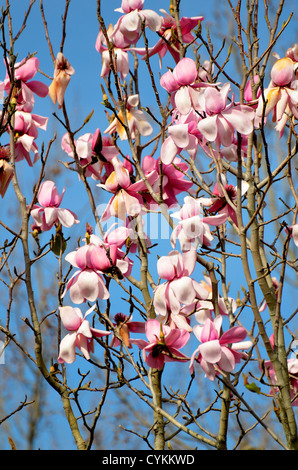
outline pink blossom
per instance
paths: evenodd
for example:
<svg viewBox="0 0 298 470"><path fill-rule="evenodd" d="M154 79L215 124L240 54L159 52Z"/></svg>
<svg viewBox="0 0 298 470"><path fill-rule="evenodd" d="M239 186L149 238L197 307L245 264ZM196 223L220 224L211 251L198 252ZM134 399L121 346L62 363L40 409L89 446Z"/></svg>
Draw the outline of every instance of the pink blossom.
<svg viewBox="0 0 298 470"><path fill-rule="evenodd" d="M132 348L132 344L130 338L130 333L134 332L139 333L145 333L145 322L133 321L131 317L127 317L127 315L121 313L117 313L114 318L114 325L119 335L122 339L125 344L128 348ZM113 335L111 342L111 347L116 347L120 345L121 341Z"/></svg>
<svg viewBox="0 0 298 470"><path fill-rule="evenodd" d="M185 318L179 315L182 305L187 305L192 304L197 297L202 298L208 294L205 289L201 287L199 283L190 277L195 267L196 261L196 250L192 249L181 254L175 250L171 251L167 256L162 256L158 259L157 266L159 277L166 280L166 282L157 286L154 291L153 304L157 315L167 321L171 317L174 323L185 328Z"/></svg>
<svg viewBox="0 0 298 470"><path fill-rule="evenodd" d="M110 295L106 287L101 275L101 271L96 270L89 267L87 263L85 269L78 269L72 276L68 282L65 290L62 297L64 297L69 290L70 297L72 301L77 304L80 304L88 300L92 302L96 301L98 298L104 300L108 299ZM76 263L76 259L72 259L74 258L73 251L67 255L66 260L70 259L70 263Z"/></svg>
<svg viewBox="0 0 298 470"><path fill-rule="evenodd" d="M32 167L40 157L39 153L38 148L35 141L38 136L38 128L45 130L47 129L48 118L33 114L21 111L16 111L15 116L14 130L15 136L15 160L20 161L26 159L27 163ZM31 150L34 154L33 164L30 156Z"/></svg>
<svg viewBox="0 0 298 470"><path fill-rule="evenodd" d="M60 222L63 226L68 228L75 224L80 223L75 213L69 210L60 207L65 191L64 187L61 196L59 196L55 183L49 180L42 183L38 192L37 199L39 205L34 205L31 211L31 215L33 218L37 227L39 227L41 231L46 231L51 229L55 223Z"/></svg>
<svg viewBox="0 0 298 470"><path fill-rule="evenodd" d="M115 36L117 37L119 31L124 37L124 38L132 44L136 43L139 37L142 27L142 22L145 22L145 26L154 31L158 31L161 27L162 23L162 19L155 11L147 9L143 9L144 0L122 0L121 8L114 10L123 13L115 26L113 34L111 36L111 40Z"/></svg>
<svg viewBox="0 0 298 470"><path fill-rule="evenodd" d="M113 268L117 268L120 276L128 276L131 272L132 266L132 262L120 248L110 239L108 244L92 233L89 238L88 243L69 253L65 258L67 261L75 267L81 270L89 269L99 273L106 273L113 272Z"/></svg>
<svg viewBox="0 0 298 470"><path fill-rule="evenodd" d="M249 79L245 87L244 94L244 100L249 103L253 101L253 95L252 90L251 79ZM256 93L256 99L258 99L260 97L261 93L261 89L259 86ZM259 80L259 76L258 75L254 75L253 80L254 80L254 84L258 83Z"/></svg>
<svg viewBox="0 0 298 470"><path fill-rule="evenodd" d="M103 222L112 216L117 217L123 220L126 220L126 216L128 215L133 217L141 213L144 203L141 193L147 191L146 183L141 180L134 183L131 180L129 172L120 161L119 161L114 164L115 169L109 176L104 185L100 184L96 185L114 194L103 213L102 218ZM146 181L151 185L157 180L158 176L157 172L154 170L146 176Z"/></svg>
<svg viewBox="0 0 298 470"><path fill-rule="evenodd" d="M138 243L138 237L141 235L137 233L135 229L136 221L127 219L124 225L114 228L118 224L113 224L105 234L104 238L104 242L110 245L112 244L117 246L120 250L125 244L125 250L131 253L135 253L137 251ZM148 253L150 252L149 249L152 245L151 240L143 230L143 234L147 248Z"/></svg>
<svg viewBox="0 0 298 470"><path fill-rule="evenodd" d="M177 328L171 328L166 325L162 325L157 319L151 319L146 321L145 327L145 331L148 341L140 339L131 339L131 343L135 344L142 350L144 361L151 367L158 369L162 369L162 368L166 362L181 361L186 362L190 359L180 351L188 341L190 337L190 333L185 330Z"/></svg>
<svg viewBox="0 0 298 470"><path fill-rule="evenodd" d="M108 137L101 138L100 130L96 129L95 133L87 133L81 136L76 140L74 142L80 166L82 166L85 170L85 175L95 180L101 180L101 174L104 167L107 170L109 166L113 168L111 163L114 157L115 157L120 153L114 145L112 139ZM72 158L74 158L72 147L71 148L68 132L62 138L61 145L62 149ZM98 139L100 142L100 147L97 143Z"/></svg>
<svg viewBox="0 0 298 470"><path fill-rule="evenodd" d="M94 337L99 338L110 335L111 332L96 329L90 326L90 325L86 318L94 309L95 305L87 311L83 317L81 310L77 307L64 306L59 308L60 317L64 326L69 332L62 340L60 344L58 362L61 363L73 363L76 358L76 347L80 350L86 359L90 360L90 352L94 353Z"/></svg>
<svg viewBox="0 0 298 470"><path fill-rule="evenodd" d="M231 145L227 147L221 147L218 151L213 148L213 154L218 158L225 158L231 162L238 162L239 144L239 140L236 134L233 141ZM241 142L240 149L242 161L244 162L247 155L247 148L248 136L242 135L240 138ZM211 157L212 159L213 155L211 153L209 148L205 145L203 145L205 153Z"/></svg>
<svg viewBox="0 0 298 470"><path fill-rule="evenodd" d="M235 131L244 135L248 135L253 131L254 127L253 120L255 116L253 109L246 105L237 105L233 103L227 104L228 94L230 91L230 84L227 83L219 90L213 87L206 88L200 95L200 105L206 116L198 122L198 129L207 140L211 142L215 142L218 149L221 145L228 147L233 143Z"/></svg>
<svg viewBox="0 0 298 470"><path fill-rule="evenodd" d="M185 318L189 320L190 316L194 316L196 320L199 324L204 325L208 317L212 321L215 309L215 303L216 301L219 311L220 315L226 316L230 314L230 311L233 315L237 308L237 304L235 300L231 297L223 298L218 292L217 300L213 299L213 295L214 295L211 281L208 276L204 276L204 280L200 280L201 292L201 296L196 298L191 304L183 306L179 314L185 316Z"/></svg>
<svg viewBox="0 0 298 470"><path fill-rule="evenodd" d="M219 182L215 184L213 191L214 196L212 205L208 207L208 212L212 214L212 213L216 213L224 216L225 222L230 217L237 226L236 204L237 196L237 187L227 183L226 178L221 175L222 183ZM248 188L248 184L244 180L242 183L241 194L244 195ZM221 222L224 223L224 220Z"/></svg>
<svg viewBox="0 0 298 470"><path fill-rule="evenodd" d="M198 362L203 369L209 379L213 381L218 373L232 372L235 368L236 363L238 363L247 355L240 350L251 348L252 344L250 341L243 341L247 335L246 330L242 327L234 326L221 335L222 316L217 316L213 321L208 318L206 320L204 326L198 325L194 325L193 330L194 334L201 343L192 355L190 365L190 370L193 375L194 369L194 361Z"/></svg>
<svg viewBox="0 0 298 470"><path fill-rule="evenodd" d="M126 105L127 110L126 111L128 126L132 139L134 139L137 130L142 136L148 136L152 133L153 129L151 125L148 121L144 112L137 108L139 104L139 95L135 94L137 95L132 95L127 98ZM109 134L118 133L121 140L127 140L127 134L125 128L121 123L125 121L124 120L121 110L118 114L118 118L115 117L107 128L104 132Z"/></svg>
<svg viewBox="0 0 298 470"><path fill-rule="evenodd" d="M58 101L58 109L62 108L64 101L64 96L72 75L76 72L75 71L68 61L60 51L57 55L54 67L54 77L52 82L49 88L49 95L55 105Z"/></svg>
<svg viewBox="0 0 298 470"><path fill-rule="evenodd" d="M159 33L161 37L155 45L147 50L150 57L158 53L161 68L162 64L162 60L168 51L169 51L177 64L180 59L180 55L179 51L181 47L180 43L178 39L177 26L175 19L167 12L163 9L159 10L165 15L162 19L162 24ZM183 42L187 44L194 40L194 36L191 31L197 26L199 22L203 20L204 16L196 16L194 17L180 17L180 23L181 33ZM145 55L147 52L145 48L135 48L134 50L141 55Z"/></svg>
<svg viewBox="0 0 298 470"><path fill-rule="evenodd" d="M117 33L113 38L113 50L115 61L114 66L116 71L120 73L121 79L124 80L129 72L129 59L127 51L127 47L129 46L129 42L125 40L124 35ZM106 44L106 38L101 30L98 34L95 45L96 50L101 53L102 62L101 77L107 76L110 72L110 54ZM113 26L109 25L107 29L107 34L110 40L112 39L113 30Z"/></svg>
<svg viewBox="0 0 298 470"><path fill-rule="evenodd" d="M207 82L197 81L198 75L196 64L193 59L185 57L178 62L173 71L168 70L161 78L160 81L161 86L167 90L167 92L171 94L171 101L174 108L177 108L178 112L182 114L188 114L192 108L196 109L198 106L198 97L199 99L198 88L213 86Z"/></svg>
<svg viewBox="0 0 298 470"><path fill-rule="evenodd" d="M179 240L180 246L183 252L193 248L197 248L198 245L210 246L213 237L210 230L209 225L218 226L225 222L226 218L224 214L219 214L216 216L203 216L202 208L211 204L212 203L211 199L201 198L196 199L187 195L184 199L184 205L179 211L172 214L172 217L176 218L180 221L173 230L170 240L173 248L175 248L177 240Z"/></svg>
<svg viewBox="0 0 298 470"><path fill-rule="evenodd" d="M173 124L168 127L169 136L166 138L161 147L161 159L164 164L170 164L177 155L183 150L187 151L191 158L195 158L197 152L199 141L201 140L202 136L197 126L199 119L197 114L192 108L188 114L183 114L175 113L175 119L173 120Z"/></svg>
<svg viewBox="0 0 298 470"><path fill-rule="evenodd" d="M276 61L271 70L271 81L268 87L264 90L265 106L262 94L259 98L256 113L255 125L258 126L262 123L263 114L265 118L273 111L272 121L276 123L275 129L279 132L280 138L283 134L285 126L288 120L288 116L292 113L298 119L298 112L297 108L298 102L298 92L297 83L295 75L295 66L293 61L289 56Z"/></svg>
<svg viewBox="0 0 298 470"><path fill-rule="evenodd" d="M33 57L28 59L24 59L20 62L15 64L14 69L14 75L16 91L17 105L18 111L31 112L34 106L35 102L34 94L36 94L40 97L44 97L48 95L48 86L41 82L36 80L31 80L36 74L39 68L39 61L37 57ZM5 91L9 94L11 85L9 76L7 71L4 82L3 82Z"/></svg>
<svg viewBox="0 0 298 470"><path fill-rule="evenodd" d="M163 201L169 208L177 203L177 195L185 191L189 191L193 184L189 179L188 181L186 174L189 169L187 163L182 161L179 157L175 157L170 165L162 163L160 170L161 157L155 160L152 156L148 155L143 158L142 166L145 176L149 175L154 170L158 173L159 177L153 185L153 189L157 195L160 190L160 184L162 181L162 193ZM150 195L145 195L148 205L154 204L154 202ZM161 177L160 172L162 172L162 179L160 180Z"/></svg>

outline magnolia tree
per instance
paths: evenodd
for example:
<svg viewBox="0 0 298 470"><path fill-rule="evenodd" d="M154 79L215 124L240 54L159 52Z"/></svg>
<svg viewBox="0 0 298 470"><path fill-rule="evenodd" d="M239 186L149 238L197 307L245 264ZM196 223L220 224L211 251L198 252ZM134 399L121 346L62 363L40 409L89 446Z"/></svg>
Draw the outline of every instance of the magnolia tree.
<svg viewBox="0 0 298 470"><path fill-rule="evenodd" d="M65 421L78 449L91 449L98 429L108 428L113 414L109 398L120 390L127 399L131 416L143 408L149 426L142 436L126 419L118 423L156 450L175 449L175 438L180 438L181 448L237 449L251 432L260 429L272 448L297 450L298 361L295 356L296 308L287 292L287 285L296 282L297 211L298 197L295 185L298 105L298 45L289 34L283 54L277 54L277 44L291 23L292 14L282 23L284 0L271 12L266 0L260 6L258 0L226 2L237 31L227 51L225 41L216 49L207 26L209 19L201 15L199 1L188 15L182 13L183 1L175 0L155 11L142 0L123 0L116 10L119 20L113 25L102 1L92 2L98 25L91 46L99 56L102 103L95 104L105 112L105 118L95 123L92 113L75 129L66 103L75 75L82 62L72 63L65 54L67 24L71 21L71 1L67 0L62 20L60 51L54 49L42 0L38 7L50 56L46 70L41 70L39 56L32 51L22 58L18 54L18 42L28 24L36 0L30 0L19 31L13 30L12 11L8 1L2 9L1 46L6 73L1 83L2 105L1 119L0 188L2 207L10 207L10 193L16 194L15 219L2 217L1 270L3 289L1 315L2 354L7 358L12 347L17 362L28 361L53 392L51 403L65 412ZM62 134L59 140L61 189L54 177L45 177L57 138L49 129L50 117ZM75 175L73 201L78 194L87 196L88 208L77 214L77 204L66 201L68 174ZM0 424L34 405L34 398L23 389L26 398L18 408L1 417ZM49 99L55 110L52 116L41 116L34 110ZM40 299L51 284L51 307L41 308ZM37 269L46 272L46 282L38 286ZM35 171L33 187L24 180L28 171ZM21 333L15 331L18 316L23 324ZM10 361L3 359L2 370L10 368Z"/></svg>

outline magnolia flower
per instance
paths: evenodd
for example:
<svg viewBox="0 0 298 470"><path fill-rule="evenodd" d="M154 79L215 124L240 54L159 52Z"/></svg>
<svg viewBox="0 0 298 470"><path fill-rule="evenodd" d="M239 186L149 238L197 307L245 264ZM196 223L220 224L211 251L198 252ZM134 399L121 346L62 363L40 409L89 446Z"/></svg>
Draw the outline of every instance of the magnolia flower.
<svg viewBox="0 0 298 470"><path fill-rule="evenodd" d="M212 204L208 208L208 213L216 213L223 216L222 224L230 217L237 226L237 217L235 207L237 196L237 187L227 183L226 179L222 174L219 179L222 180L215 184L213 191L214 196L212 200ZM241 195L244 195L248 189L248 183L242 180L241 189Z"/></svg>
<svg viewBox="0 0 298 470"><path fill-rule="evenodd" d="M145 26L149 27L150 30L157 31L161 28L162 23L162 19L155 11L147 9L143 10L144 0L122 0L121 8L114 9L118 12L123 13L115 26L113 34L111 36L111 40L115 36L117 37L118 31L122 34L126 40L133 44L138 40L142 27L142 23L145 22Z"/></svg>
<svg viewBox="0 0 298 470"><path fill-rule="evenodd" d="M41 82L36 80L32 80L36 74L39 68L39 60L35 56L28 59L24 59L20 62L15 64L14 69L15 88L17 101L17 110L30 113L34 107L35 101L34 93L40 97L44 97L48 95L48 86ZM9 94L11 85L8 71L3 83L5 91Z"/></svg>
<svg viewBox="0 0 298 470"><path fill-rule="evenodd" d="M202 136L197 126L199 119L197 114L192 108L188 114L179 114L177 119L177 113L173 123L168 129L169 136L164 141L161 147L161 159L164 164L170 164L173 160L182 150L186 150L190 156L190 157L194 159L197 152L199 141L201 140Z"/></svg>
<svg viewBox="0 0 298 470"><path fill-rule="evenodd" d="M57 101L59 110L63 105L64 101L64 97L66 89L70 81L71 77L75 72L74 68L70 64L61 52L59 52L56 58L54 70L54 78L49 88L49 95L55 105Z"/></svg>
<svg viewBox="0 0 298 470"><path fill-rule="evenodd" d="M118 334L122 339L125 344L128 348L132 348L132 345L130 337L131 332L141 333L145 333L145 322L132 321L132 317L128 317L124 314L120 313L117 313L114 318L114 325ZM120 345L121 341L113 335L111 342L111 347L116 347Z"/></svg>
<svg viewBox="0 0 298 470"><path fill-rule="evenodd" d="M188 114L192 108L196 109L198 106L198 100L199 96L198 89L202 87L209 87L214 85L201 81L197 81L198 74L196 64L193 59L185 57L178 62L173 71L168 71L161 77L160 82L161 86L167 90L171 95L171 100L173 107L177 109L181 114Z"/></svg>
<svg viewBox="0 0 298 470"><path fill-rule="evenodd" d="M197 297L202 298L206 297L208 294L204 288L196 281L190 277L195 267L196 261L196 250L192 249L181 254L175 250L171 251L167 256L162 256L158 259L157 266L159 277L166 280L166 282L157 286L154 291L153 300L153 304L157 315L161 318L166 321L171 317L176 325L183 328L187 328L185 317L179 315L182 305L187 305L192 304Z"/></svg>
<svg viewBox="0 0 298 470"><path fill-rule="evenodd" d="M123 35L118 33L112 38L113 31L113 26L109 25L107 29L107 34L109 38L113 43L113 56L115 60L114 66L116 71L120 73L121 79L124 80L129 72L129 59L127 51L129 44L125 39ZM110 66L110 53L107 47L106 42L106 38L101 30L98 34L95 45L95 49L101 54L102 62L101 77L104 77L108 75L111 69Z"/></svg>
<svg viewBox="0 0 298 470"><path fill-rule="evenodd" d="M61 363L73 363L76 358L76 347L80 350L86 359L90 360L90 352L94 353L94 337L100 338L111 334L111 332L99 330L92 327L90 325L86 318L94 309L97 306L95 305L88 310L83 317L81 310L77 307L64 306L59 308L60 317L64 326L69 332L62 340L60 344L58 362Z"/></svg>
<svg viewBox="0 0 298 470"><path fill-rule="evenodd" d="M181 45L178 39L177 25L176 20L163 9L159 9L163 14L161 27L158 32L161 37L155 45L148 49L149 58L157 53L159 57L160 67L162 67L162 60L165 55L169 51L177 64L180 59L180 52ZM196 16L194 17L181 17L179 22L183 42L187 44L192 42L194 40L194 36L191 31L205 18L202 16ZM142 55L148 54L146 48L134 48L133 50Z"/></svg>
<svg viewBox="0 0 298 470"><path fill-rule="evenodd" d="M132 183L129 172L120 161L114 163L114 167L115 169L106 180L105 184L100 184L96 185L114 194L114 195L107 205L102 216L103 221L107 220L109 217L114 216L126 221L126 216L128 215L133 217L141 213L144 202L140 193L148 190L147 189L146 184L142 180ZM150 174L146 175L146 179L151 186L157 179L158 177L157 172L154 169Z"/></svg>
<svg viewBox="0 0 298 470"><path fill-rule="evenodd" d="M123 251L118 248L117 244L110 243L108 244L92 233L88 238L88 242L74 251L68 253L65 259L73 266L82 271L87 269L93 271L98 274L101 273L112 273L115 271L121 277L129 275L131 272L132 266L132 262Z"/></svg>
<svg viewBox="0 0 298 470"><path fill-rule="evenodd" d="M232 372L234 370L236 363L239 363L241 359L246 357L246 354L239 351L252 347L252 341L243 341L247 335L246 330L242 327L235 326L221 334L222 320L223 316L217 316L213 321L207 318L204 325L194 325L193 330L194 334L201 343L192 355L190 363L190 370L193 375L194 369L194 361L198 362L203 369L209 379L213 381L218 373Z"/></svg>
<svg viewBox="0 0 298 470"><path fill-rule="evenodd" d="M136 129L142 136L148 136L152 133L153 129L150 123L147 121L145 113L141 110L137 108L139 104L139 95L135 94L137 95L132 95L127 98L126 107L126 114L128 123L128 127L132 138L134 139ZM121 110L118 114L118 118L114 118L108 127L104 132L105 134L107 133L112 134L117 132L121 140L127 140L127 134L125 128L122 124L124 120Z"/></svg>
<svg viewBox="0 0 298 470"><path fill-rule="evenodd" d="M175 248L177 240L179 240L181 249L183 252L193 248L197 248L198 245L210 246L213 237L210 230L209 225L218 226L225 222L226 218L224 214L219 214L215 216L203 216L202 208L211 204L212 203L211 199L201 198L196 199L187 195L184 199L184 205L180 210L172 214L172 217L177 218L179 221L175 228L174 228L170 239L172 247Z"/></svg>
<svg viewBox="0 0 298 470"><path fill-rule="evenodd" d="M221 90L211 87L206 88L199 96L201 110L205 113L205 117L198 122L198 129L207 140L215 143L218 148L222 145L228 147L233 143L235 131L244 135L248 135L253 131L254 127L253 120L255 116L253 109L246 105L237 105L232 102L227 106L228 93L230 92L230 84L227 83L222 86Z"/></svg>
<svg viewBox="0 0 298 470"><path fill-rule="evenodd" d="M51 229L55 223L60 222L63 226L68 228L75 224L80 223L75 213L67 209L60 207L65 191L64 187L61 196L59 196L55 183L52 181L44 181L41 185L37 197L39 205L35 205L32 207L31 214L37 227L39 227L41 231L46 231Z"/></svg>
<svg viewBox="0 0 298 470"><path fill-rule="evenodd" d="M142 234L136 232L136 226L137 222L134 218L133 220L127 219L124 223L124 225L113 228L118 224L112 224L110 228L107 231L104 236L104 242L110 245L113 244L117 246L120 250L125 244L125 250L131 253L136 253L138 245L138 238L143 235L147 250L149 254L149 249L152 245L151 240L143 230Z"/></svg>
<svg viewBox="0 0 298 470"><path fill-rule="evenodd" d="M157 195L160 190L160 186L162 183L162 195L163 203L167 205L167 207L171 207L177 204L177 195L184 191L189 191L193 184L189 179L188 181L186 174L189 169L187 163L182 161L179 157L174 157L172 164L161 164L161 157L155 160L152 156L148 155L143 158L142 166L145 176L149 175L154 170L158 173L159 177L153 184L153 189ZM144 196L149 206L156 204L150 194ZM160 172L162 176L161 178Z"/></svg>
<svg viewBox="0 0 298 470"><path fill-rule="evenodd" d="M262 94L259 98L258 105L256 112L256 118L255 123L257 127L262 121L263 113L265 118L273 111L272 121L276 123L275 129L279 132L280 137L282 136L289 116L291 114L298 118L298 112L297 108L298 102L298 94L297 83L295 73L295 64L289 56L276 61L271 70L271 81L268 87L264 91L265 105Z"/></svg>
<svg viewBox="0 0 298 470"><path fill-rule="evenodd" d="M81 136L76 140L74 142L75 147L80 166L84 167L86 177L90 177L95 180L100 180L103 168L108 164L113 161L113 158L118 156L119 152L113 143L112 139L108 137L101 138L101 134L99 128L93 133L87 133ZM74 158L73 148L70 144L68 132L62 138L61 145L62 149L72 158ZM100 140L100 146L98 143Z"/></svg>
<svg viewBox="0 0 298 470"><path fill-rule="evenodd" d="M21 111L16 111L15 116L14 130L15 136L15 161L20 161L26 159L27 163L32 167L40 157L39 153L38 148L35 141L38 136L38 128L46 131L48 120L48 118L33 114ZM31 150L34 154L33 163L30 157Z"/></svg>
<svg viewBox="0 0 298 470"><path fill-rule="evenodd" d="M131 343L135 344L142 350L144 361L151 367L158 369L162 369L162 368L166 362L181 361L186 362L190 359L179 350L185 346L190 337L190 333L185 330L177 328L171 328L166 325L162 325L157 319L151 319L146 321L145 327L145 331L148 341L140 339L131 339Z"/></svg>
<svg viewBox="0 0 298 470"><path fill-rule="evenodd" d="M77 304L80 304L87 301L95 302L97 298L105 300L111 297L106 287L101 275L101 271L89 268L86 262L86 268L78 269L73 275L68 282L65 290L62 296L63 298L69 290L70 297L72 301ZM76 263L76 259L73 259L73 254L68 254L65 259L68 261L68 257L71 263ZM75 268L80 266L77 266L74 264Z"/></svg>

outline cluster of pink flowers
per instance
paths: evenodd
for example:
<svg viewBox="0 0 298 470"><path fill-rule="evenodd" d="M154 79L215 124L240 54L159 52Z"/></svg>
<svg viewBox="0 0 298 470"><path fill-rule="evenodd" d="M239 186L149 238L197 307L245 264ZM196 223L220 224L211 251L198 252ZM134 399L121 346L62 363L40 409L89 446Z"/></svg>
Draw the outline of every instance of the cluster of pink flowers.
<svg viewBox="0 0 298 470"><path fill-rule="evenodd" d="M39 67L39 61L35 56L14 64L13 72L6 70L6 75L3 82L0 83L0 92L1 98L5 98L5 94L12 100L13 108L13 120L11 120L8 114L8 110L4 108L1 112L1 119L9 134L13 130L15 142L15 162L25 159L31 167L40 157L36 141L39 129L46 130L47 126L48 118L33 113L35 101L35 95L45 98L48 94L48 86L42 82L34 79ZM14 171L10 163L10 153L7 146L2 146L0 154L0 193L3 198L13 177ZM4 66L9 66L9 62L7 59ZM32 152L34 156L32 161L30 154Z"/></svg>
<svg viewBox="0 0 298 470"><path fill-rule="evenodd" d="M285 57L276 61L271 71L271 82L263 93L258 89L254 100L250 80L246 86L244 95L245 103L237 103L230 83L213 83L213 65L206 60L201 68L189 57L180 58L181 37L186 44L195 40L192 30L205 18L201 16L180 19L179 41L176 20L162 9L163 16L144 8L144 0L122 0L121 7L115 10L121 14L116 24L108 27L105 34L100 30L94 44L102 59L101 77L105 78L114 70L119 76L119 80L124 81L129 73L130 52L151 56L158 54L161 68L164 55L170 52L175 66L160 76L161 91L168 94L171 105L171 120L157 158L145 154L140 162L143 178L138 173L129 155L123 156L113 138L128 139L128 130L132 141L138 136L149 137L153 131L153 126L140 103L139 94L125 96L126 120L121 112L111 118L107 127L83 134L73 141L67 133L62 138L61 147L68 157L83 169L87 178L96 181L95 189L106 191L111 196L101 216L102 223L115 217L122 225L113 224L102 238L87 230L83 245L65 255L65 260L75 271L67 282L62 298L70 297L71 302L78 305L94 303L83 315L79 307L63 306L59 311L62 323L68 333L61 341L58 362L74 363L77 348L88 361L94 349L94 339L111 336L110 346L115 348L123 344L129 348L136 346L142 350L144 361L150 366L161 370L168 361L188 362L190 373L194 373L195 365L199 365L212 382L218 374L232 373L238 363L249 356L243 351L252 348L252 341L245 341L247 334L245 327L235 326L223 332L223 322L229 319L228 313L236 311L237 306L233 297L213 299L211 279L207 277L199 282L194 277L199 247L211 247L213 239L212 229L229 221L237 225L236 209L238 190L223 174L218 174L216 182L208 197L196 197L191 179L188 175L189 165L180 155L184 152L194 161L200 148L208 157L223 158L233 162L238 160L238 140L241 135L241 153L243 160L246 155L248 137L272 111L278 133L282 134L290 116L297 118L298 91L297 84L298 56L297 45L288 50ZM110 298L107 282L109 275L125 281L131 274L134 263L131 255L137 251L137 236L134 227L134 220L157 208L153 193L158 194L168 209L179 205L179 197L184 196L184 201L172 216L178 220L170 237L171 251L158 259L156 266L159 280L154 289L152 303L157 317L139 322L119 312L114 317L114 329L104 331L91 327L86 317L95 310L97 299L106 300ZM39 67L38 59L33 57L15 66L15 90L16 108L14 129L15 137L16 162L25 158L30 166L38 160L39 154L36 142L39 129L47 129L47 119L32 113L36 94L41 97L48 95L59 108L63 107L65 91L75 70L60 51L55 61L53 81L49 87L33 79ZM47 180L42 183L37 195L37 203L31 209L35 230L47 233L55 224L68 228L80 222L75 213L61 206L65 188L60 196L54 182ZM146 49L137 45L142 35L144 27L160 36L155 45ZM190 356L181 352L192 336L199 342ZM0 174L1 196L5 193L11 174L7 168L5 178ZM8 164L7 152L1 147L0 170ZM11 85L8 73L1 87L9 94ZM288 228L297 245L297 225ZM297 375L297 362L289 365L292 374ZM145 334L146 339L130 337L132 333ZM150 238L145 235L148 251L151 244ZM247 191L247 185L243 184L241 196ZM296 377L292 387L297 390ZM34 154L33 163L29 152ZM110 43L114 46L111 54ZM256 75L255 84L260 80Z"/></svg>
<svg viewBox="0 0 298 470"><path fill-rule="evenodd" d="M45 98L48 94L48 86L41 81L33 80L39 68L39 60L35 56L15 64L14 69L14 83L12 92L15 98L16 102L15 122L13 128L15 136L15 161L26 160L31 167L40 157L36 141L38 134L38 129L46 130L47 126L48 118L37 115L32 113L35 102L35 95ZM5 92L9 95L11 92L11 85L10 74L7 70L3 84ZM34 155L33 163L30 154L31 150ZM8 130L11 130L9 125Z"/></svg>

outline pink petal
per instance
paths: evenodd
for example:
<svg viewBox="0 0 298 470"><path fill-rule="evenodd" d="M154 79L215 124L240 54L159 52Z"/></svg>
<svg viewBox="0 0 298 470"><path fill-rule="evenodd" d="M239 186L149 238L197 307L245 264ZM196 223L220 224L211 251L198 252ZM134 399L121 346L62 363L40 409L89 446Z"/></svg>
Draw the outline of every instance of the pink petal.
<svg viewBox="0 0 298 470"><path fill-rule="evenodd" d="M168 91L168 93L171 93L179 88L179 84L173 75L173 74L169 69L169 71L162 75L161 79L160 80L160 85Z"/></svg>
<svg viewBox="0 0 298 470"><path fill-rule="evenodd" d="M221 356L221 348L218 340L212 340L203 343L199 345L199 350L204 360L209 363L214 364L218 362L220 360Z"/></svg>
<svg viewBox="0 0 298 470"><path fill-rule="evenodd" d="M218 360L218 365L222 370L227 372L231 372L234 370L235 366L235 357L234 355L229 348L223 347L221 349L221 357L219 361Z"/></svg>
<svg viewBox="0 0 298 470"><path fill-rule="evenodd" d="M58 219L57 208L53 207L45 207L44 212L46 224L49 226L53 225L57 220Z"/></svg>
<svg viewBox="0 0 298 470"><path fill-rule="evenodd" d="M187 252L184 252L182 256L183 260L184 270L185 275L189 275L192 274L193 270L194 270L197 258L197 255L196 250L192 249Z"/></svg>
<svg viewBox="0 0 298 470"><path fill-rule="evenodd" d="M190 337L190 333L187 331L182 329L174 328L172 328L166 337L165 339L166 345L170 348L174 348L178 350L185 346L185 345L188 341Z"/></svg>
<svg viewBox="0 0 298 470"><path fill-rule="evenodd" d="M236 326L224 332L220 339L220 344L225 345L223 344L236 343L242 341L246 338L247 334L246 330L242 327L240 327Z"/></svg>
<svg viewBox="0 0 298 470"><path fill-rule="evenodd" d="M133 116L135 119L135 124L137 128L141 135L146 136L150 136L153 131L153 129L151 125L147 120L145 113L141 110L137 109L133 109L130 111Z"/></svg>
<svg viewBox="0 0 298 470"><path fill-rule="evenodd" d="M29 59L24 63L24 64L19 67L16 68L15 73L15 78L21 80L25 82L33 78L37 72L39 67L39 61L37 57L33 57Z"/></svg>
<svg viewBox="0 0 298 470"><path fill-rule="evenodd" d="M191 111L192 105L190 96L188 88L188 86L182 86L182 87L178 89L175 93L175 104L177 108L178 111L182 114L187 114Z"/></svg>
<svg viewBox="0 0 298 470"><path fill-rule="evenodd" d="M198 126L199 131L200 131L207 140L211 142L215 141L217 134L217 115L212 115L214 116L209 116L199 121Z"/></svg>
<svg viewBox="0 0 298 470"><path fill-rule="evenodd" d="M188 85L192 84L195 80L197 76L197 70L196 65L193 59L189 58L182 58L176 66L173 72L173 75L176 80L180 85L181 86Z"/></svg>
<svg viewBox="0 0 298 470"><path fill-rule="evenodd" d="M60 343L59 352L59 356L57 360L60 363L73 363L75 360L76 356L75 351L76 333L75 331L73 332L68 334L64 337Z"/></svg>
<svg viewBox="0 0 298 470"><path fill-rule="evenodd" d="M248 107L244 106L236 106L230 108L223 113L225 118L234 128L239 133L244 135L248 135L254 130L253 121L255 115L254 110Z"/></svg>
<svg viewBox="0 0 298 470"><path fill-rule="evenodd" d="M49 89L47 85L42 82L33 80L28 83L27 82L28 89L29 87L31 91L36 94L40 97L45 97L48 95L48 91Z"/></svg>
<svg viewBox="0 0 298 470"><path fill-rule="evenodd" d="M171 137L167 137L164 141L161 147L161 160L165 165L171 164L174 159L179 152L180 150L175 143Z"/></svg>
<svg viewBox="0 0 298 470"><path fill-rule="evenodd" d="M224 115L218 115L217 124L218 134L217 136L219 141L223 146L227 147L231 145L233 141L235 131L231 124L222 116Z"/></svg>
<svg viewBox="0 0 298 470"><path fill-rule="evenodd" d="M57 209L58 217L58 218L60 222L64 227L69 228L75 224L79 223L76 214L69 210L67 209L59 208Z"/></svg>
<svg viewBox="0 0 298 470"><path fill-rule="evenodd" d="M144 15L146 19L146 24L149 28L150 30L155 31L159 31L162 25L162 17L152 10L145 9L143 10L142 11L142 15Z"/></svg>
<svg viewBox="0 0 298 470"><path fill-rule="evenodd" d="M83 320L83 316L80 309L76 307L77 308L75 308L68 306L62 306L64 307L59 307L59 313L63 324L65 328L69 331L73 331L77 330L80 326Z"/></svg>
<svg viewBox="0 0 298 470"><path fill-rule="evenodd" d="M188 146L189 142L188 124L175 124L177 125L170 126L168 130L170 136L176 145L177 147L184 148Z"/></svg>
<svg viewBox="0 0 298 470"><path fill-rule="evenodd" d="M226 106L226 98L225 94L219 91L214 88L210 87L205 90L204 94L205 104L205 108L206 112L210 115L214 114L218 114L222 111L223 111Z"/></svg>
<svg viewBox="0 0 298 470"><path fill-rule="evenodd" d="M169 297L170 299L173 295L180 303L187 305L193 302L195 298L196 294L195 290L193 286L192 279L188 277L184 276L180 278L172 281L171 281L169 289Z"/></svg>
<svg viewBox="0 0 298 470"><path fill-rule="evenodd" d="M167 283L164 283L159 286L154 290L153 303L155 310L158 315L165 316L168 314L168 305L166 295Z"/></svg>
<svg viewBox="0 0 298 470"><path fill-rule="evenodd" d="M151 319L146 321L145 328L146 335L150 343L156 343L156 338L160 338L161 327L161 323L157 320L155 319Z"/></svg>

